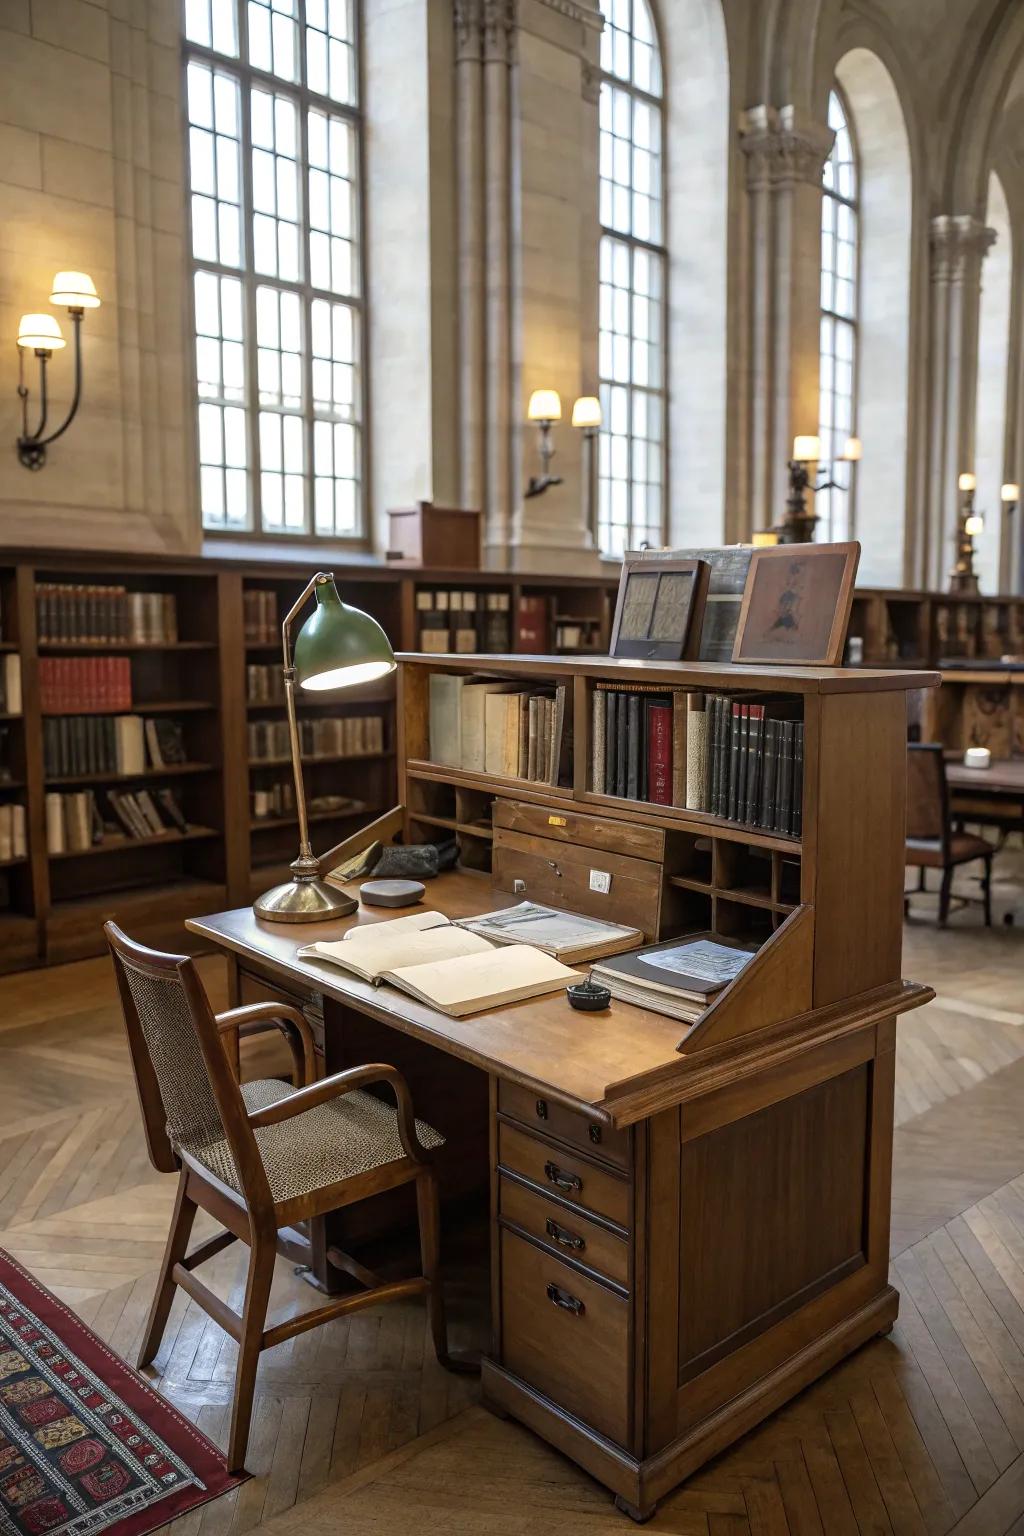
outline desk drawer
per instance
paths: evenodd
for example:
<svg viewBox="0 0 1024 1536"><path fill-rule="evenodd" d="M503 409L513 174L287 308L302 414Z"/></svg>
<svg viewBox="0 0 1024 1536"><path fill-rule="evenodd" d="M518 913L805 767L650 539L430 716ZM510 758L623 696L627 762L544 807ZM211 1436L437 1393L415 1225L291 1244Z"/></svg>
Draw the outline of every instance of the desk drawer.
<svg viewBox="0 0 1024 1536"><path fill-rule="evenodd" d="M555 1102L548 1100L517 1084L501 1081L498 1088L498 1106L501 1113L517 1120L543 1135L549 1135L579 1147L594 1157L611 1162L625 1169L630 1164L630 1139L628 1130L618 1130L592 1120Z"/></svg>
<svg viewBox="0 0 1024 1536"><path fill-rule="evenodd" d="M502 1364L556 1404L620 1445L629 1444L629 1302L607 1288L583 1276L519 1236L506 1230L501 1234Z"/></svg>
<svg viewBox="0 0 1024 1536"><path fill-rule="evenodd" d="M499 1126L499 1161L504 1168L520 1174L547 1192L556 1195L578 1207L598 1214L628 1230L631 1226L631 1186L627 1180L601 1169L575 1153L539 1140L506 1123Z"/></svg>
<svg viewBox="0 0 1024 1536"><path fill-rule="evenodd" d="M492 884L498 889L575 912L640 928L648 941L658 936L663 867L656 863L599 849L562 843L550 838L522 835L497 827L494 832ZM607 890L593 890L590 878L596 871L608 877Z"/></svg>
<svg viewBox="0 0 1024 1536"><path fill-rule="evenodd" d="M497 799L494 805L492 816L494 827L534 837L548 838L564 844L612 852L658 863L663 863L665 851L665 831L659 828L646 827L630 822L613 820L604 816L568 811L553 811L541 805Z"/></svg>
<svg viewBox="0 0 1024 1536"><path fill-rule="evenodd" d="M508 1177L501 1177L499 1194L501 1216L543 1244L553 1253L573 1259L625 1288L629 1287L629 1243L576 1212L569 1213L561 1206Z"/></svg>

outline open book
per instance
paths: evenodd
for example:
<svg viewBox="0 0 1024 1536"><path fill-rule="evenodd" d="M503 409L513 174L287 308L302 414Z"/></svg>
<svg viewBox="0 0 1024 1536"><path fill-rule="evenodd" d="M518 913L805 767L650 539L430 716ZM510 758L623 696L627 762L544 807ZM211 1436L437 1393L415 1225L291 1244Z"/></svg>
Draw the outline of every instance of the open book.
<svg viewBox="0 0 1024 1536"><path fill-rule="evenodd" d="M340 942L319 941L299 949L298 956L329 962L372 984L389 983L445 1013L456 1017L553 991L578 979L575 973L550 956L528 945L495 945L450 923L444 914L425 912L390 921L352 928Z"/></svg>
<svg viewBox="0 0 1024 1536"><path fill-rule="evenodd" d="M516 905L474 917L459 920L459 925L468 931L502 944L529 944L569 964L586 961L636 948L643 940L642 930L584 915L552 908L536 902L525 901Z"/></svg>

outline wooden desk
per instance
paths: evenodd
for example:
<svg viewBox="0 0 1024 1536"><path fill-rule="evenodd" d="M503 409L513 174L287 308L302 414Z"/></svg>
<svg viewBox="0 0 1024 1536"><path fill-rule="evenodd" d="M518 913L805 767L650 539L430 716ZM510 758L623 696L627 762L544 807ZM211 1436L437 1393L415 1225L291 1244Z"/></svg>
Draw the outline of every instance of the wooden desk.
<svg viewBox="0 0 1024 1536"><path fill-rule="evenodd" d="M342 922L300 928L260 922L248 908L189 921L191 931L224 951L231 965L233 1002L281 996L306 1008L328 1073L360 1061L391 1061L409 1076L417 1111L448 1137L440 1171L443 1191L456 1196L486 1180L491 1190L493 1347L483 1366L484 1402L523 1421L606 1484L626 1512L643 1519L676 1483L896 1317L899 1298L887 1282L895 1016L931 996L930 989L896 981L700 1049L678 1049L685 1026L619 1002L605 1015L576 1014L561 993L454 1021L388 987L375 989L321 963L298 959L297 947L392 914L364 910ZM431 883L427 904L455 917L491 909L507 901L479 876L450 873ZM328 1288L344 1282L325 1259L331 1242L351 1251L374 1233L357 1206L335 1214L314 1237L318 1276ZM802 929L791 919L776 936L781 951Z"/></svg>
<svg viewBox="0 0 1024 1536"><path fill-rule="evenodd" d="M988 769L967 768L958 754L946 766L951 812L958 821L973 821L995 826L1005 832L1024 829L1024 758L994 759Z"/></svg>

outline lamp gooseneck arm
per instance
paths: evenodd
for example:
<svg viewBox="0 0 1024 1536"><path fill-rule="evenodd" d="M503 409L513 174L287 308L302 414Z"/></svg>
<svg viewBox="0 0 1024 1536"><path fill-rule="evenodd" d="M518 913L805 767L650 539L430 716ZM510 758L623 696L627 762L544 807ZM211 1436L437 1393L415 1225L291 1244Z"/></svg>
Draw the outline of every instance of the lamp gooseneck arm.
<svg viewBox="0 0 1024 1536"><path fill-rule="evenodd" d="M75 417L80 404L82 380L81 337L81 326L83 311L73 309L69 311L75 330L75 368L74 391L69 411L61 425L45 438L40 436L45 426L47 410L45 388L45 366L41 386L43 397L43 416L36 433L26 443L33 450L45 449L65 432Z"/></svg>
<svg viewBox="0 0 1024 1536"><path fill-rule="evenodd" d="M313 860L309 836L301 757L301 751L295 702L295 671L292 660L291 643L291 627L294 620L318 585L333 580L333 573L317 572L310 580L282 622L282 653L286 703L300 845L299 860Z"/></svg>

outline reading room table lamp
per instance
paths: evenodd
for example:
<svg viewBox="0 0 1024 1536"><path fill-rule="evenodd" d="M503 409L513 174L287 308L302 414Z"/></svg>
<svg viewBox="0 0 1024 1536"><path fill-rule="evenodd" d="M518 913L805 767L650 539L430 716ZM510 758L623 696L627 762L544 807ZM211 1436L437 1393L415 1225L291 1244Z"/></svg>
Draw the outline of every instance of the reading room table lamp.
<svg viewBox="0 0 1024 1536"><path fill-rule="evenodd" d="M299 834L299 855L291 865L292 879L266 892L253 905L257 917L279 922L322 921L352 913L359 903L327 882L324 877L333 867L330 851L319 858L311 850L303 778L301 751L296 712L296 687L311 694L369 683L393 672L397 665L386 633L373 617L341 601L332 573L316 572L282 622L283 675ZM316 607L299 631L292 651L291 628L310 595L315 593Z"/></svg>

